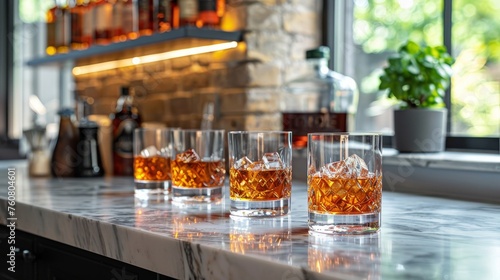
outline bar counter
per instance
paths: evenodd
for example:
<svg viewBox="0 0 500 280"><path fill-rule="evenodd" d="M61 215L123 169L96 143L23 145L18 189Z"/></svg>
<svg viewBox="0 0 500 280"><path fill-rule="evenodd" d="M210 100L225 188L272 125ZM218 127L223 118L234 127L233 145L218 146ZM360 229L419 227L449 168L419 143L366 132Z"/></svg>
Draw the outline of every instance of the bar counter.
<svg viewBox="0 0 500 280"><path fill-rule="evenodd" d="M234 279L247 280L358 279L496 279L500 273L500 205L447 199L384 191L382 209L382 228L377 234L354 236L334 236L309 234L307 224L306 182L294 181L291 214L283 217L264 219L235 219L229 216L229 202L226 178L225 199L219 204L191 206L175 205L163 197L145 202L134 199L132 178L65 179L27 178L25 167L15 166L15 206L16 230L53 240L176 279ZM7 224L12 214L7 211L8 189L7 165L1 167L0 223Z"/></svg>

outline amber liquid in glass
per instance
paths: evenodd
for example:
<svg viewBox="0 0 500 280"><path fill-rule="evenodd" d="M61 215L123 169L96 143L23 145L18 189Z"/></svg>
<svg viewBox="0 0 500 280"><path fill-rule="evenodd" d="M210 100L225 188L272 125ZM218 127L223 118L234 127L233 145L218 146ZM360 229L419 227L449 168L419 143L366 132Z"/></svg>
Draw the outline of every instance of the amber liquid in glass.
<svg viewBox="0 0 500 280"><path fill-rule="evenodd" d="M382 175L376 176L370 173L368 176L355 178L331 178L317 174L309 175L308 182L308 205L310 211L320 214L364 214L380 212L381 206L382 184Z"/></svg>
<svg viewBox="0 0 500 280"><path fill-rule="evenodd" d="M225 177L225 165L223 160L215 161L199 161L187 162L177 159L176 159L171 162L172 184L177 187L188 188L207 188L223 186Z"/></svg>
<svg viewBox="0 0 500 280"><path fill-rule="evenodd" d="M171 159L169 158L158 156L149 157L135 156L134 159L134 179L140 181L168 181L171 179L170 166Z"/></svg>
<svg viewBox="0 0 500 280"><path fill-rule="evenodd" d="M292 171L291 166L283 169L257 170L240 169L230 168L230 199L253 201L265 201L276 200L290 197L292 182Z"/></svg>

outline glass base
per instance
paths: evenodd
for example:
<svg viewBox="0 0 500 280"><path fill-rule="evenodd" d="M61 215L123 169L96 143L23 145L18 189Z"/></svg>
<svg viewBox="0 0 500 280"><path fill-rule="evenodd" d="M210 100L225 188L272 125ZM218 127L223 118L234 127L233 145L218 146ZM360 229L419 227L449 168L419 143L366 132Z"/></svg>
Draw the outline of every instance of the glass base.
<svg viewBox="0 0 500 280"><path fill-rule="evenodd" d="M142 199L147 199L152 196L163 195L168 195L171 191L171 181L139 181L137 180L133 182L135 187L134 191L137 198Z"/></svg>
<svg viewBox="0 0 500 280"><path fill-rule="evenodd" d="M222 200L223 194L222 190L222 186L220 187L204 188L186 188L172 186L172 201L180 203L194 203L192 204L201 203L207 203L216 202Z"/></svg>
<svg viewBox="0 0 500 280"><path fill-rule="evenodd" d="M319 213L309 212L309 229L316 232L327 234L364 234L375 233L380 229L381 223L381 213L357 214L341 215L317 214Z"/></svg>
<svg viewBox="0 0 500 280"><path fill-rule="evenodd" d="M291 201L291 197L270 201L247 201L235 200L231 199L230 210L230 214L235 216L248 217L272 217L285 215L289 213L290 209Z"/></svg>

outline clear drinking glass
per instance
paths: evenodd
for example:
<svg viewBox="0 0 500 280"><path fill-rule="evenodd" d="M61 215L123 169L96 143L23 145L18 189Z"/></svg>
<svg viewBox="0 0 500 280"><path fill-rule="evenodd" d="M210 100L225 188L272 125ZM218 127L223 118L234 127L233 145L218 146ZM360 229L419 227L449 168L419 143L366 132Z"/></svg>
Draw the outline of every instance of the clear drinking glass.
<svg viewBox="0 0 500 280"><path fill-rule="evenodd" d="M199 203L216 202L221 200L223 196L223 189L226 171L225 167L224 142L225 130L207 130L183 129L173 131L174 146L171 166L172 170L172 199L174 202L193 203Z"/></svg>
<svg viewBox="0 0 500 280"><path fill-rule="evenodd" d="M309 230L330 234L361 234L375 232L379 230L381 223L382 175L382 140L380 134L358 133L309 133L308 138L308 198Z"/></svg>
<svg viewBox="0 0 500 280"><path fill-rule="evenodd" d="M171 190L171 170L170 168L172 152L172 129L166 128L138 128L134 130L133 146L134 156L134 175L135 193L138 198L146 198L151 194L169 194Z"/></svg>
<svg viewBox="0 0 500 280"><path fill-rule="evenodd" d="M228 133L229 169L229 176L231 208L230 209L231 215L253 217L264 217L285 215L290 212L291 199L292 177L292 133L288 131L266 131L260 132L234 131Z"/></svg>

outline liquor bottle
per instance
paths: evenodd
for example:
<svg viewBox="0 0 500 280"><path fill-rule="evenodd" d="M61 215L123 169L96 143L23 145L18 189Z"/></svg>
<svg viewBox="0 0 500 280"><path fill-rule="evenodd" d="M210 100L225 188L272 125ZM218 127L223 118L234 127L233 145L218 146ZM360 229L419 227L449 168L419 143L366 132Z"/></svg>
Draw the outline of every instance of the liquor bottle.
<svg viewBox="0 0 500 280"><path fill-rule="evenodd" d="M173 0L170 2L171 14L171 28L174 29L179 28L180 24L180 20L178 0Z"/></svg>
<svg viewBox="0 0 500 280"><path fill-rule="evenodd" d="M282 102L282 118L284 130L292 131L293 135L293 147L297 149L305 148L307 145L307 133L314 132L341 132L352 131L354 126L354 115L356 111L358 95L358 91L356 83L353 79L333 71L328 68L328 62L330 51L329 47L322 46L318 48L306 51L306 57L308 65L305 74L289 82L285 86L285 93Z"/></svg>
<svg viewBox="0 0 500 280"><path fill-rule="evenodd" d="M171 30L172 26L172 11L171 0L158 0L158 4L156 10L157 32L161 33L164 32Z"/></svg>
<svg viewBox="0 0 500 280"><path fill-rule="evenodd" d="M57 5L54 0L54 6L47 10L46 15L46 51L47 55L53 55L57 53L56 38L56 19L61 16L60 15L61 10L59 9L58 5Z"/></svg>
<svg viewBox="0 0 500 280"><path fill-rule="evenodd" d="M137 0L138 10L138 30L140 35L142 36L147 35L151 35L154 31L155 21L153 0Z"/></svg>
<svg viewBox="0 0 500 280"><path fill-rule="evenodd" d="M60 12L60 17L56 17L56 39L57 53L66 53L69 51L71 43L71 21L70 8L67 0L59 6Z"/></svg>
<svg viewBox="0 0 500 280"><path fill-rule="evenodd" d="M110 116L112 121L113 133L113 157L114 175L123 176L129 176L133 175L133 135L134 129L140 127L142 122L139 112L136 106L135 107L133 96L129 95L129 87L121 87L121 94L117 101L116 111Z"/></svg>
<svg viewBox="0 0 500 280"><path fill-rule="evenodd" d="M137 6L135 2L137 0L123 0L122 15L122 31L124 36L128 39L133 40L139 38L138 27L138 17Z"/></svg>
<svg viewBox="0 0 500 280"><path fill-rule="evenodd" d="M196 26L198 18L198 0L178 0L179 16L179 25L182 26Z"/></svg>
<svg viewBox="0 0 500 280"><path fill-rule="evenodd" d="M77 168L79 164L80 158L77 152L78 132L74 126L72 118L74 114L74 110L70 108L63 108L57 112L60 117L58 137L57 138L55 146L53 150L51 161L51 173L53 177L75 177Z"/></svg>
<svg viewBox="0 0 500 280"><path fill-rule="evenodd" d="M65 53L69 51L71 37L70 22L70 17L69 8L67 3L59 3L58 1L54 1L54 5L46 13L47 42L46 51L47 55L53 55L57 53Z"/></svg>
<svg viewBox="0 0 500 280"><path fill-rule="evenodd" d="M89 0L77 0L76 5L70 8L71 26L71 49L79 50L86 49L92 45L93 41L93 14L91 8L89 4Z"/></svg>
<svg viewBox="0 0 500 280"><path fill-rule="evenodd" d="M226 0L216 0L216 4L217 14L220 19L224 16L226 9Z"/></svg>
<svg viewBox="0 0 500 280"><path fill-rule="evenodd" d="M216 0L199 0L199 10L198 17L200 25L200 26L205 27L218 28L220 24L220 19L217 13L217 4Z"/></svg>
<svg viewBox="0 0 500 280"><path fill-rule="evenodd" d="M113 42L119 42L124 41L126 40L126 36L124 35L123 24L123 14L124 2L121 0L112 0L112 19L111 38Z"/></svg>
<svg viewBox="0 0 500 280"><path fill-rule="evenodd" d="M107 0L97 0L94 4L93 10L95 26L94 29L94 39L96 44L102 45L109 44L112 38L112 13L113 5Z"/></svg>

